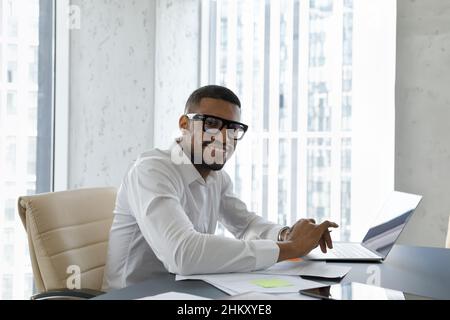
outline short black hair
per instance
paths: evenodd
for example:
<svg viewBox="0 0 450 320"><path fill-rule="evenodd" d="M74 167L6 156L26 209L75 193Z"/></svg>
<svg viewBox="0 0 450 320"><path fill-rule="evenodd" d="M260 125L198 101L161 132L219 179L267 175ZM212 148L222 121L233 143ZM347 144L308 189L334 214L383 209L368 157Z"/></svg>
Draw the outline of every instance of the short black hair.
<svg viewBox="0 0 450 320"><path fill-rule="evenodd" d="M198 89L192 93L188 100L186 104L185 111L186 113L192 107L199 105L202 99L207 98L217 99L226 101L231 103L241 108L241 103L239 99L235 93L226 87L214 85L210 85Z"/></svg>

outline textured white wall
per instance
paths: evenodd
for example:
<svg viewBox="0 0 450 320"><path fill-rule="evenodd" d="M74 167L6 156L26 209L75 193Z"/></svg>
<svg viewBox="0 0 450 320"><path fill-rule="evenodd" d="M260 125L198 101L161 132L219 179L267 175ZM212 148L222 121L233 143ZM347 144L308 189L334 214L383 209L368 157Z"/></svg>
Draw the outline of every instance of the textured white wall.
<svg viewBox="0 0 450 320"><path fill-rule="evenodd" d="M155 0L136 0L132 1L114 0L72 0L70 4L79 6L81 10L81 30L72 30L70 44L70 121L69 156L69 188L100 186L118 186L131 161L141 152L153 146L154 67L155 37Z"/></svg>
<svg viewBox="0 0 450 320"><path fill-rule="evenodd" d="M190 94L199 87L200 9L200 0L157 0L156 30L156 49L155 84L155 124L154 141L156 147L166 148L179 133L177 120L184 110L185 104Z"/></svg>
<svg viewBox="0 0 450 320"><path fill-rule="evenodd" d="M70 68L70 103L69 188L111 185L118 186L130 163L142 152L155 146L166 147L178 131L176 119L182 114L185 103L190 93L198 87L200 14L199 0L137 0L133 1L113 0L72 0L70 4L79 6L81 10L81 29L71 31Z"/></svg>
<svg viewBox="0 0 450 320"><path fill-rule="evenodd" d="M425 195L424 200L412 221L401 238L403 244L444 247L450 211L450 54L450 0L398 0L398 31L396 121L396 189Z"/></svg>

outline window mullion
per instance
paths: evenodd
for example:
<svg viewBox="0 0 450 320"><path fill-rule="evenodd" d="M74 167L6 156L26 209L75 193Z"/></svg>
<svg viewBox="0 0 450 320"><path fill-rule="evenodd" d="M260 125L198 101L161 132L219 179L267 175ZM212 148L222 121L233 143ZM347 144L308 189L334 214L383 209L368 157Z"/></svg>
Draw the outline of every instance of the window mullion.
<svg viewBox="0 0 450 320"><path fill-rule="evenodd" d="M270 2L270 73L269 79L265 79L269 82L270 93L269 94L269 130L270 134L269 147L269 193L268 216L269 220L276 222L278 222L278 184L279 142L279 66L280 30L280 4L277 0L276 2Z"/></svg>

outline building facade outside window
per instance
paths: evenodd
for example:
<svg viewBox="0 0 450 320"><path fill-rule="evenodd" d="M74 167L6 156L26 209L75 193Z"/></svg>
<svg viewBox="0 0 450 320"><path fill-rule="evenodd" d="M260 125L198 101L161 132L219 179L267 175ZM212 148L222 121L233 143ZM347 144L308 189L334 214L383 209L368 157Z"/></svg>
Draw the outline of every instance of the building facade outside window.
<svg viewBox="0 0 450 320"><path fill-rule="evenodd" d="M330 219L341 224L340 232L333 234L335 240L357 240L365 226L357 212L362 205L353 195L355 188L353 162L360 163L364 161L360 148L354 154L354 136L362 137L360 130L355 133L353 129L355 120L361 125L359 113L355 118L354 87L354 49L360 43L355 43L354 30L365 28L360 19L355 23L355 10L362 13L369 2L346 0L282 0L278 1L242 0L204 0L202 10L203 19L202 32L208 33L208 37L203 36L202 49L209 54L202 61L202 85L211 84L224 85L234 90L242 99L243 106L242 111L243 121L251 125L249 134L239 146L235 156L227 168L235 183L235 191L248 205L250 209L273 221L283 225L290 224L304 217L311 217L319 221ZM395 17L385 24L390 34L395 34ZM385 146L387 156L392 152L394 139L393 135ZM392 179L387 177L380 190L387 193ZM384 1L380 1L381 10L393 9ZM388 71L395 71L395 63L385 65ZM395 51L390 48L382 48L378 50L390 50L389 54L395 57ZM362 178L358 169L356 182ZM393 156L388 165L393 168ZM219 233L227 233L223 228L219 228ZM360 67L358 75L365 73ZM370 179L369 173L363 177Z"/></svg>
<svg viewBox="0 0 450 320"><path fill-rule="evenodd" d="M17 211L17 200L19 196L36 194L39 176L37 164L39 147L37 143L40 132L39 128L52 119L52 114L48 112L53 107L43 104L44 99L52 101L48 89L49 83L41 80L53 76L53 64L39 64L40 55L52 55L52 0L0 0L0 168L0 284L1 288L0 299L29 299L33 292L33 277L28 249L27 237ZM42 161L50 161L50 154L41 153ZM48 139L41 141L41 145L49 145L53 142ZM38 107L40 110L42 123L38 123ZM48 184L47 188L39 191L51 191Z"/></svg>

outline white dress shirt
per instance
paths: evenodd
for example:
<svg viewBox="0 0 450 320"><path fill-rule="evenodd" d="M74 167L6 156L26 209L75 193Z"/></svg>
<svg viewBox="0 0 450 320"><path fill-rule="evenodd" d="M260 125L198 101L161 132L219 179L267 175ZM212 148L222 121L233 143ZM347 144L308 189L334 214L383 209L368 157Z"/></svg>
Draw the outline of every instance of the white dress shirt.
<svg viewBox="0 0 450 320"><path fill-rule="evenodd" d="M233 187L229 176L224 171L212 172L205 181L184 153L179 145L175 143L170 150L164 151L156 149L141 155L131 168L125 177L118 193L109 243L103 286L104 290L118 289L144 281L153 273L162 271L182 275L237 272L246 272L263 269L271 266L277 262L279 255L279 248L275 241L282 226L268 222L261 217L248 211L246 205L233 194ZM219 220L234 236L236 240L214 235ZM178 152L188 164L177 164L171 160L171 152Z"/></svg>

